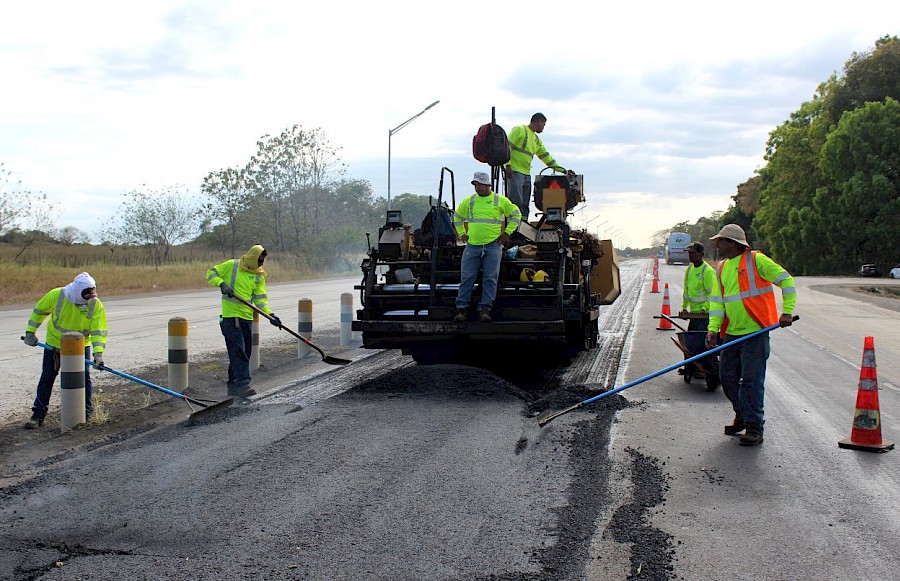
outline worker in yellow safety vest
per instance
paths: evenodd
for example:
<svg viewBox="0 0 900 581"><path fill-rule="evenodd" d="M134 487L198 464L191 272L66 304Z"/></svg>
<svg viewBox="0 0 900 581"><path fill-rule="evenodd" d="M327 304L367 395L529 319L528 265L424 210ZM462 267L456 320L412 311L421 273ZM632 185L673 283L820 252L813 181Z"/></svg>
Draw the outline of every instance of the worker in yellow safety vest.
<svg viewBox="0 0 900 581"><path fill-rule="evenodd" d="M520 211L508 198L492 191L491 179L486 172L476 172L471 183L475 186L475 194L461 201L456 210L453 221L460 240L466 243L461 262L461 281L455 303L457 311L453 322L465 323L472 292L479 270L483 271L479 307L479 321L485 323L491 322L491 310L496 294L503 246L517 229L521 219Z"/></svg>
<svg viewBox="0 0 900 581"><path fill-rule="evenodd" d="M507 196L519 209L523 220L527 222L530 216L530 205L532 184L530 171L533 159L535 155L547 166L561 173L566 173L565 169L557 163L547 150L538 136L545 129L547 118L541 113L534 113L528 125L520 125L513 128L508 137L510 148L510 161L505 165L504 169L507 180Z"/></svg>
<svg viewBox="0 0 900 581"><path fill-rule="evenodd" d="M228 396L245 397L255 395L256 391L250 388L250 359L253 347L252 338L252 323L254 312L251 308L237 300L236 296L253 304L268 316L272 325L281 328L281 322L268 305L266 285L266 271L262 268L268 252L260 245L253 245L248 252L239 259L232 259L214 266L207 271L207 282L212 286L218 286L222 294L220 322L220 328L225 340L229 361L227 385Z"/></svg>
<svg viewBox="0 0 900 581"><path fill-rule="evenodd" d="M48 315L50 319L47 329L45 343L52 348L43 350L42 372L37 387L37 393L32 408L32 416L23 426L27 429L33 429L42 425L48 412L52 388L60 370L60 351L62 335L67 332L82 333L85 339L84 358L89 361L92 354L94 363L99 366L104 365L104 354L108 334L105 308L97 296L95 280L86 272L81 272L69 285L52 289L41 298L35 306L26 326L24 341L28 346L36 346L38 341L36 332ZM92 383L89 371L91 364L85 361L85 405L86 419L90 420L93 414L92 397Z"/></svg>
<svg viewBox="0 0 900 581"><path fill-rule="evenodd" d="M713 239L719 252L725 258L718 264L717 275L718 282L710 298L710 317L706 342L708 347L715 346L719 333L724 334L724 344L775 324L785 327L792 324L792 316L796 303L796 291L793 278L785 269L763 253L750 249L744 230L738 224L726 224ZM735 412L733 424L725 426L725 435L735 435L746 430L739 443L746 446L763 443L765 374L767 358L770 352L769 333L763 333L720 352L720 376L723 389ZM782 294L782 315L778 314L773 285L778 285Z"/></svg>
<svg viewBox="0 0 900 581"><path fill-rule="evenodd" d="M704 259L705 250L703 245L698 242L693 242L686 247L690 264L685 270L684 277L682 306L680 315L692 314L697 315L707 315L703 317L693 317L681 316L689 319L688 331L706 331L708 325L709 303L709 297L717 283L715 271Z"/></svg>

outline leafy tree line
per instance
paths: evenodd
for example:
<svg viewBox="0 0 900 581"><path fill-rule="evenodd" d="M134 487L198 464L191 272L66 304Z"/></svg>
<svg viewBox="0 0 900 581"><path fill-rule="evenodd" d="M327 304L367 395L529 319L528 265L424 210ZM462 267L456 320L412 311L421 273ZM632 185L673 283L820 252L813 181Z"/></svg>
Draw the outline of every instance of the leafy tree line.
<svg viewBox="0 0 900 581"><path fill-rule="evenodd" d="M816 94L769 134L764 158L767 164L737 188L732 205L723 213L714 213L692 225L678 224L671 229L685 231L703 241L726 222L743 225L752 246L766 251L795 274L851 274L863 263L874 262L884 270L900 261L900 118L900 38L885 35L869 52L853 53L843 66L842 75L834 74L817 88Z"/></svg>

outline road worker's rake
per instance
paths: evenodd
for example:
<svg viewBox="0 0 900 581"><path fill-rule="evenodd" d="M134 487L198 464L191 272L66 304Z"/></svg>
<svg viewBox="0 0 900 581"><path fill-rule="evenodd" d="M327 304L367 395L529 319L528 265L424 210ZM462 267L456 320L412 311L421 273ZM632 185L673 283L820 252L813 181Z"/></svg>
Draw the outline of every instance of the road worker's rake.
<svg viewBox="0 0 900 581"><path fill-rule="evenodd" d="M173 397L179 398L187 404L191 411L188 419L192 421L207 414L207 413L220 410L231 406L235 398L230 398L221 401L196 398L190 397L182 393L176 392L121 371L102 365L98 365L89 359L85 359L85 362L101 370L106 371L148 387L155 389ZM44 343L38 341L36 345L48 350L53 350L54 348Z"/></svg>

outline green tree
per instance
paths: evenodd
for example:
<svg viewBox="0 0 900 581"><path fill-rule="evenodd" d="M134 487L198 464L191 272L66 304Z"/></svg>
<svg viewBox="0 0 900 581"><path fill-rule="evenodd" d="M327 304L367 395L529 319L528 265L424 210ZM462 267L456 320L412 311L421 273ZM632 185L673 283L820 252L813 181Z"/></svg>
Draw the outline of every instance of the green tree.
<svg viewBox="0 0 900 581"><path fill-rule="evenodd" d="M413 230L418 229L431 208L432 198L428 196L409 193L404 193L392 198L391 204L392 210L401 210L404 222L410 225ZM386 198L378 204L379 213L379 217L382 223L384 219L387 207Z"/></svg>
<svg viewBox="0 0 900 581"><path fill-rule="evenodd" d="M295 125L274 137L265 134L257 143L258 150L248 164L246 171L247 185L254 197L253 213L264 214L267 234L279 252L296 252L321 232L327 221L326 215L333 210L329 205L334 183L344 173L343 164L338 156L339 149L331 146L321 129L307 131Z"/></svg>
<svg viewBox="0 0 900 581"><path fill-rule="evenodd" d="M760 207L752 223L768 251L795 274L813 274L839 271L849 268L852 260L838 242L829 241L822 232L841 232L835 225L853 223L855 209L841 202L841 192L846 191L848 184L836 185L833 173L826 174L820 160L826 140L840 123L844 115L871 102L884 103L889 98L896 100L900 94L900 41L895 37L884 37L877 42L874 51L855 53L846 61L841 78L834 75L819 86L813 100L802 104L800 109L771 133L766 150L767 165L758 172L760 179Z"/></svg>
<svg viewBox="0 0 900 581"><path fill-rule="evenodd" d="M832 90L825 97L825 103L823 114L830 126L836 126L844 112L860 108L871 102L882 102L888 97L900 101L900 39L895 36L885 36L876 41L874 49L860 53L853 53L844 66L841 82L834 85Z"/></svg>
<svg viewBox="0 0 900 581"><path fill-rule="evenodd" d="M816 202L821 215L827 218L829 226L823 233L834 256L844 258L843 264L846 270L851 270L860 262L876 262L884 268L896 261L897 241L900 236L900 108L897 99L887 98L884 103L871 102L856 110L843 114L836 129L830 133L821 151L819 167L830 183L817 193Z"/></svg>
<svg viewBox="0 0 900 581"><path fill-rule="evenodd" d="M785 122L770 134L765 157L767 165L758 172L760 207L751 224L768 252L790 269L796 271L797 264L793 261L794 251L802 241L804 232L799 228L797 210L811 206L817 190L824 182L817 168L819 150L827 135L826 126L821 119L822 99L818 96L814 100L807 102ZM826 91L833 79L819 86L820 93Z"/></svg>
<svg viewBox="0 0 900 581"><path fill-rule="evenodd" d="M253 200L246 186L244 169L227 168L210 173L204 178L201 190L207 197L208 201L201 206L200 215L202 221L201 228L204 232L209 233L224 255L228 250L231 256L236 256L238 251L240 217L249 209ZM223 228L216 228L219 224Z"/></svg>

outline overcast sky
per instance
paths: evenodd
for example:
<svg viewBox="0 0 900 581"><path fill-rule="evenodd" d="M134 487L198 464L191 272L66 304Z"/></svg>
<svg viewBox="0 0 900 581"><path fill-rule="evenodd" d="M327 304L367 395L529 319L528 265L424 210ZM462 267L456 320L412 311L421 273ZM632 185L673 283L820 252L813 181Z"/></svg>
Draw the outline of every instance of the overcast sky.
<svg viewBox="0 0 900 581"><path fill-rule="evenodd" d="M202 180L210 171L246 165L263 134L277 134L291 125L322 129L347 165L347 177L368 180L377 195L387 195L388 131L437 100L441 102L391 138L391 193L437 194L441 166L454 170L459 196L470 194L471 173L485 168L471 157L471 137L496 106L498 123L508 131L540 110L549 120L541 139L561 164L584 175L588 202L573 220L603 234L638 247L648 246L653 232L727 208L737 186L762 165L766 137L855 52L869 51L880 36L900 34L900 2L876 0L856 5L839 2L593 2L545 1L361 2L345 1L49 2L35 0L0 4L0 59L3 87L0 93L0 161L25 190L45 193L62 208L57 225L73 225L93 234L112 217L128 190L177 186L199 193ZM544 166L535 160L534 175Z"/></svg>

